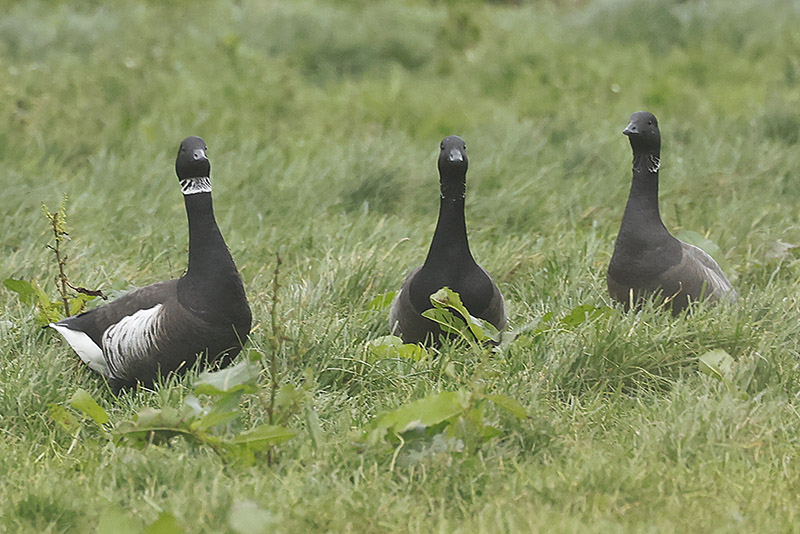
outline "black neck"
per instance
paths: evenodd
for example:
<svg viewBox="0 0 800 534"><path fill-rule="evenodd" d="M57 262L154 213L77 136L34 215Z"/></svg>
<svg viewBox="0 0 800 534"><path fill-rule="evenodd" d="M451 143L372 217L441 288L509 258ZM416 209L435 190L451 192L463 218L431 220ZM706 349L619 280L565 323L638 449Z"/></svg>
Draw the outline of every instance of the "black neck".
<svg viewBox="0 0 800 534"><path fill-rule="evenodd" d="M453 179L442 180L440 184L441 198L443 199L458 200L463 200L465 198L466 190L466 183L464 179Z"/></svg>
<svg viewBox="0 0 800 534"><path fill-rule="evenodd" d="M188 267L185 278L212 278L216 276L236 273L236 267L215 220L213 209L211 193L197 193L184 196L189 226L189 256Z"/></svg>
<svg viewBox="0 0 800 534"><path fill-rule="evenodd" d="M668 233L661 220L658 199L658 175L659 151L635 151L633 161L633 178L629 196L622 221L622 229L626 232L638 234Z"/></svg>
<svg viewBox="0 0 800 534"><path fill-rule="evenodd" d="M464 261L463 258L468 258L470 262L474 263L468 244L465 219L465 200L463 196L459 198L441 198L439 214L437 225L425 264L427 266L433 264L448 266Z"/></svg>

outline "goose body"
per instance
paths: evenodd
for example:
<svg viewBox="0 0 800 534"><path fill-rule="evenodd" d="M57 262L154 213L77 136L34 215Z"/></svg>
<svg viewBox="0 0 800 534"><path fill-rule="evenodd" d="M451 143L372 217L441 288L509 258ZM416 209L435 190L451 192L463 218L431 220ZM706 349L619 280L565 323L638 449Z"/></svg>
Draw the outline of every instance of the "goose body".
<svg viewBox="0 0 800 534"><path fill-rule="evenodd" d="M623 133L629 137L633 153L633 175L632 184L613 254L607 273L607 284L611 298L622 303L627 308L658 292L675 314L685 309L691 301L705 300L717 302L723 299L736 299L736 294L727 278L713 258L701 249L681 241L671 235L662 222L658 206L658 176L660 164L660 134L656 117L649 112L635 112Z"/></svg>
<svg viewBox="0 0 800 534"><path fill-rule="evenodd" d="M441 193L438 222L426 260L406 277L391 307L389 319L389 328L392 333L399 336L407 343L434 342L441 333L439 326L420 314L431 307L430 295L446 286L459 294L463 303L473 316L486 320L501 331L507 324L503 297L490 275L476 263L469 249L465 220L465 193L468 162L464 141L456 136L449 136L441 142L438 163Z"/></svg>
<svg viewBox="0 0 800 534"><path fill-rule="evenodd" d="M112 302L83 313L48 325L60 333L86 364L94 371L104 376L115 391L139 383L149 386L159 377L175 372L183 372L201 358L203 366L220 361L224 366L238 354L250 331L251 314L240 275L215 221L211 196L210 169L205 142L197 137L190 137L182 142L176 162L176 170L184 197L189 225L189 259L187 272L180 278L154 284L135 290Z"/></svg>

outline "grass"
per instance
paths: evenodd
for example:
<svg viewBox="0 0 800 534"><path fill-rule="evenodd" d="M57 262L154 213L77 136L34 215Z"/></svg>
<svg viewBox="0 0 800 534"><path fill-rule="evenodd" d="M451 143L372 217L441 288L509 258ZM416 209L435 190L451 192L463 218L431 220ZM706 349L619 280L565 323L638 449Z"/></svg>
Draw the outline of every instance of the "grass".
<svg viewBox="0 0 800 534"><path fill-rule="evenodd" d="M263 458L249 468L224 462L214 451L178 440L142 449L113 445L87 426L76 441L47 416L49 403L63 403L80 387L90 392L116 422L146 407L178 406L191 391L191 377L114 399L100 381L10 291L0 290L0 503L0 531L27 532L141 531L159 518L175 521L186 532L688 532L793 531L800 513L798 327L800 123L799 9L789 0L683 2L643 0L576 2L235 2L17 2L0 19L1 277L34 280L55 296L55 271L40 203L57 206L63 192L69 196L68 276L80 285L114 293L182 274L186 260L186 221L172 164L177 146L187 135L201 135L209 143L217 219L243 275L256 322L250 345L269 354L271 284L276 252L283 258L278 312L286 340L278 362L281 383L307 387L306 404L285 423L300 434L277 448L273 466ZM369 308L372 298L398 288L405 274L424 259L437 215L437 143L451 132L465 137L469 150L467 218L473 254L494 276L506 297L511 328L521 334L501 356L490 357L460 345L445 346L438 358L419 362L370 361L364 344L386 333L386 312ZM610 307L604 280L630 181L630 149L621 132L630 113L641 108L655 112L663 129L661 212L669 229L696 231L717 244L741 301L675 318L648 307L638 313L611 312L570 327L556 322L580 305ZM359 434L374 416L441 391L500 393L521 403L529 417L519 421L491 408L485 414L501 435L455 448L433 439L406 451L389 442L365 445ZM721 348L735 360L725 382L699 372L698 357ZM265 370L258 393L246 397L242 409L248 425L265 421L269 379ZM313 440L305 410L318 414L322 433ZM556 319L535 333L548 312Z"/></svg>

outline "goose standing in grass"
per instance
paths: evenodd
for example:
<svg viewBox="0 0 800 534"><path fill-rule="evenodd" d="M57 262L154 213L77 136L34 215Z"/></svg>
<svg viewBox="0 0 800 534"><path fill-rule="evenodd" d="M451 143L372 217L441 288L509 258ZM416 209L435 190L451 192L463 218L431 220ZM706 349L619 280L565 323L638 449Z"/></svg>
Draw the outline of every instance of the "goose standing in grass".
<svg viewBox="0 0 800 534"><path fill-rule="evenodd" d="M610 296L624 305L626 309L655 293L660 293L674 314L681 312L690 302L705 299L711 302L736 298L736 294L728 280L714 259L701 249L678 240L669 233L661 220L658 204L658 175L660 164L660 134L656 117L649 112L639 111L631 115L629 123L623 132L629 139L633 153L633 174L632 185L611 261L607 273L607 282Z"/></svg>
<svg viewBox="0 0 800 534"><path fill-rule="evenodd" d="M250 331L251 314L240 275L216 223L212 204L209 161L205 142L200 137L189 137L182 142L176 160L176 171L184 197L189 226L189 252L188 269L182 277L136 290L108 304L49 325L59 332L89 367L106 378L114 391L140 383L148 387L159 377L174 372L183 372L194 364L199 355L204 366L220 361L224 366L238 354Z"/></svg>
<svg viewBox="0 0 800 534"><path fill-rule="evenodd" d="M448 136L441 142L438 162L441 196L438 222L425 263L411 272L405 280L391 307L389 322L390 332L400 336L405 343L434 342L441 332L439 325L421 315L423 311L431 308L430 295L445 286L460 294L461 300L471 315L486 320L501 331L507 324L503 297L489 274L475 262L469 248L465 220L466 175L468 164L465 142L459 136Z"/></svg>

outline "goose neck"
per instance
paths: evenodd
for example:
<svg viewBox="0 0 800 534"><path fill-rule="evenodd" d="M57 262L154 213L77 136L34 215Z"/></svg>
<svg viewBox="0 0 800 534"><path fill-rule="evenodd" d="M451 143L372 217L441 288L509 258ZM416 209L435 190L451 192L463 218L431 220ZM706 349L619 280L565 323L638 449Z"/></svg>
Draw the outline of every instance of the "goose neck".
<svg viewBox="0 0 800 534"><path fill-rule="evenodd" d="M650 242L660 236L669 236L669 233L663 223L660 215L658 193L658 169L659 163L658 152L634 152L633 167L633 176L629 195L622 221L619 238L623 242L629 241L638 243L643 242Z"/></svg>
<svg viewBox="0 0 800 534"><path fill-rule="evenodd" d="M468 258L469 261L473 261L469 248L466 229L465 214L465 198L449 198L441 197L439 215L436 228L426 262L427 266L434 262L443 261L448 263L457 261L461 258Z"/></svg>
<svg viewBox="0 0 800 534"><path fill-rule="evenodd" d="M189 228L189 259L186 277L198 278L203 277L212 277L217 274L225 273L231 271L236 272L235 265L221 233L215 219L211 193L197 193L184 196Z"/></svg>

